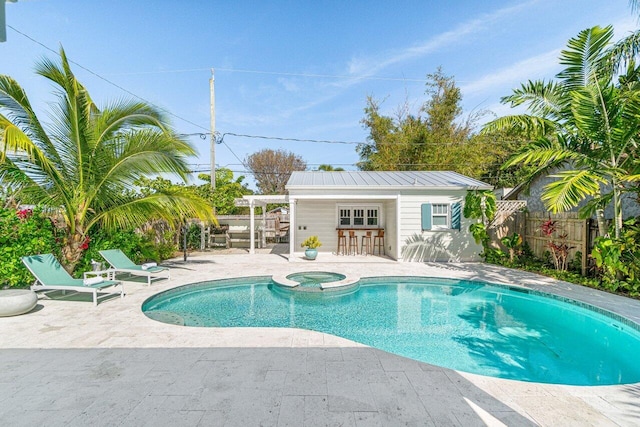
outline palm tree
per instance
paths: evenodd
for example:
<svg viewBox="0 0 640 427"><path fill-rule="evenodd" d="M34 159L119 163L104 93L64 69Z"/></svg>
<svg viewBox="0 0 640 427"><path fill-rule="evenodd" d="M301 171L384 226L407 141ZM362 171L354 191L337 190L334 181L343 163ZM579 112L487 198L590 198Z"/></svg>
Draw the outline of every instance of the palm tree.
<svg viewBox="0 0 640 427"><path fill-rule="evenodd" d="M564 211L573 208L590 195L593 199L580 210L583 217L597 213L600 234L606 234L603 211L606 205L613 204L616 238L622 226L622 206L620 196L626 189L624 184L635 166L634 153L640 128L640 69L631 58L625 60L627 67L625 76L616 74L620 64L619 44L611 45L613 28L609 26L604 28L594 27L583 31L569 41L566 49L561 52L560 63L566 67L557 76L557 81L530 81L501 100L514 106L526 106L529 113L499 118L485 125L483 132L499 130L515 130L529 135L532 141L510 158L505 167L521 164L537 166L530 178L559 167L569 168L554 175L558 180L546 186L542 199L552 212Z"/></svg>
<svg viewBox="0 0 640 427"><path fill-rule="evenodd" d="M72 73L65 52L61 47L59 64L46 59L37 64L36 73L48 79L57 86L57 102L52 109L51 123L44 124L36 115L22 87L10 76L0 75L0 182L17 191L24 202L41 205L63 218L65 233L63 251L65 267L72 271L87 245L90 231L97 227L113 228L138 226L152 218L161 218L173 223L180 217L198 217L214 220L211 207L202 199L180 187L140 197L132 195L133 182L142 176L161 173L171 173L186 181L188 174L187 158L195 154L194 148L173 133L159 110L144 102L120 101L98 110L86 89Z"/></svg>

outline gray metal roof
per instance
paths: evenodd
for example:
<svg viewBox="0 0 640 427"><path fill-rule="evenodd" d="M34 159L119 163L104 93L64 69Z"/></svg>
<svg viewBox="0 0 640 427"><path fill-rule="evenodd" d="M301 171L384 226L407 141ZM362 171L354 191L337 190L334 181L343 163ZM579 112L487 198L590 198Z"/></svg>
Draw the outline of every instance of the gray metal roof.
<svg viewBox="0 0 640 427"><path fill-rule="evenodd" d="M419 188L440 189L444 188L457 189L492 189L491 185L451 171L332 171L328 172L322 171L300 171L292 173L286 187L288 189L315 188L340 188L359 187L392 188Z"/></svg>

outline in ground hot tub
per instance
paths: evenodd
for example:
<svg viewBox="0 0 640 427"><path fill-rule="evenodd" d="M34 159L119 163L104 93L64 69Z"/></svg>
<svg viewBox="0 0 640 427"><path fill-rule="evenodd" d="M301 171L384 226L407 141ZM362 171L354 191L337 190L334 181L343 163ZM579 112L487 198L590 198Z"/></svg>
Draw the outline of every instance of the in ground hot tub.
<svg viewBox="0 0 640 427"><path fill-rule="evenodd" d="M319 292L337 290L343 290L357 287L360 278L355 276L342 274L333 272L317 271L307 271L303 272L292 273L285 276L274 275L272 278L273 282L279 287L298 292Z"/></svg>

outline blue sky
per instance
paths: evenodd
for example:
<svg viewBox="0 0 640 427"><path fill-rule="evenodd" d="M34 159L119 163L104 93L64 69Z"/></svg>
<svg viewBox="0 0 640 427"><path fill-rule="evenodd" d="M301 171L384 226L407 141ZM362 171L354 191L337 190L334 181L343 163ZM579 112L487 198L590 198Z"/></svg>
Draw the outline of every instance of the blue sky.
<svg viewBox="0 0 640 427"><path fill-rule="evenodd" d="M52 98L50 85L32 72L37 59L55 55L33 40L55 50L62 44L69 58L122 88L172 113L172 123L179 133L209 132L209 80L212 68L216 69L216 127L218 132L291 138L354 142L365 141L366 132L360 123L368 94L383 101L383 111L392 114L405 99L416 111L424 100L425 76L441 66L446 74L454 76L462 91L465 114L485 108L500 116L510 112L498 100L527 79L550 78L559 70L556 58L568 39L589 26L614 24L617 37L625 36L639 25L626 0L540 0L304 1L122 1L20 0L6 5L7 25L7 42L0 44L0 73L14 77L26 90L35 108L46 115L47 104ZM241 159L263 148L290 150L304 158L313 170L322 162L354 170L358 158L354 145L268 140L225 135L224 144L216 145L217 165L242 172ZM74 65L74 72L88 89L99 106L131 94ZM209 142L193 135L190 139L202 154L192 162L199 169L209 168Z"/></svg>

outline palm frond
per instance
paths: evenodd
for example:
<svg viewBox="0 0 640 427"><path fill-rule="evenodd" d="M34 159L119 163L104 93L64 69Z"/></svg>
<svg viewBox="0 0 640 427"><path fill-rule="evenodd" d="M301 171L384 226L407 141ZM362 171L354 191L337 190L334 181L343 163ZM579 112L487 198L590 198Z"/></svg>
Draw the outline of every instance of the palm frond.
<svg viewBox="0 0 640 427"><path fill-rule="evenodd" d="M513 115L500 117L492 121L485 124L481 130L481 134L489 134L494 132L511 131L527 136L531 138L540 137L550 133L557 129L557 123L551 120L536 116L523 114L524 115Z"/></svg>
<svg viewBox="0 0 640 427"><path fill-rule="evenodd" d="M559 179L546 185L541 198L547 208L554 213L567 211L575 207L588 196L594 196L600 194L600 184L607 184L607 180L591 170L570 170L560 172L550 176Z"/></svg>
<svg viewBox="0 0 640 427"><path fill-rule="evenodd" d="M126 202L111 207L96 215L89 224L88 228L98 223L102 226L109 229L135 227L145 223L151 218L163 219L171 223L184 218L197 218L217 224L211 205L192 191L185 188L178 188L169 191L155 193L142 198L131 199Z"/></svg>
<svg viewBox="0 0 640 427"><path fill-rule="evenodd" d="M596 26L582 31L575 37L568 41L567 48L561 51L560 58L560 62L566 68L558 74L557 78L561 79L567 90L572 90L593 84L602 76L598 73L603 70L598 66L606 55L606 49L610 42L613 36L613 27L609 26L603 27Z"/></svg>
<svg viewBox="0 0 640 427"><path fill-rule="evenodd" d="M565 141L561 138L552 139L548 138L540 138L525 145L516 153L505 162L503 169L520 164L533 165L546 168L556 166L568 161L576 161L580 159L580 154L568 148L561 142Z"/></svg>
<svg viewBox="0 0 640 427"><path fill-rule="evenodd" d="M636 31L615 43L608 51L606 57L603 58L599 65L599 66L604 72L614 73L618 72L620 68L628 64L640 55L640 30L636 30Z"/></svg>
<svg viewBox="0 0 640 427"><path fill-rule="evenodd" d="M602 210L613 201L613 192L608 193L591 199L586 202L578 211L579 217L583 219L589 218L596 214L598 210Z"/></svg>
<svg viewBox="0 0 640 427"><path fill-rule="evenodd" d="M509 104L513 107L522 105L526 106L530 113L536 116L560 118L563 110L566 108L566 97L564 97L563 88L557 82L551 81L547 82L543 81L533 81L529 80L527 83L523 83L520 88L514 89L512 94L501 98L502 103Z"/></svg>

